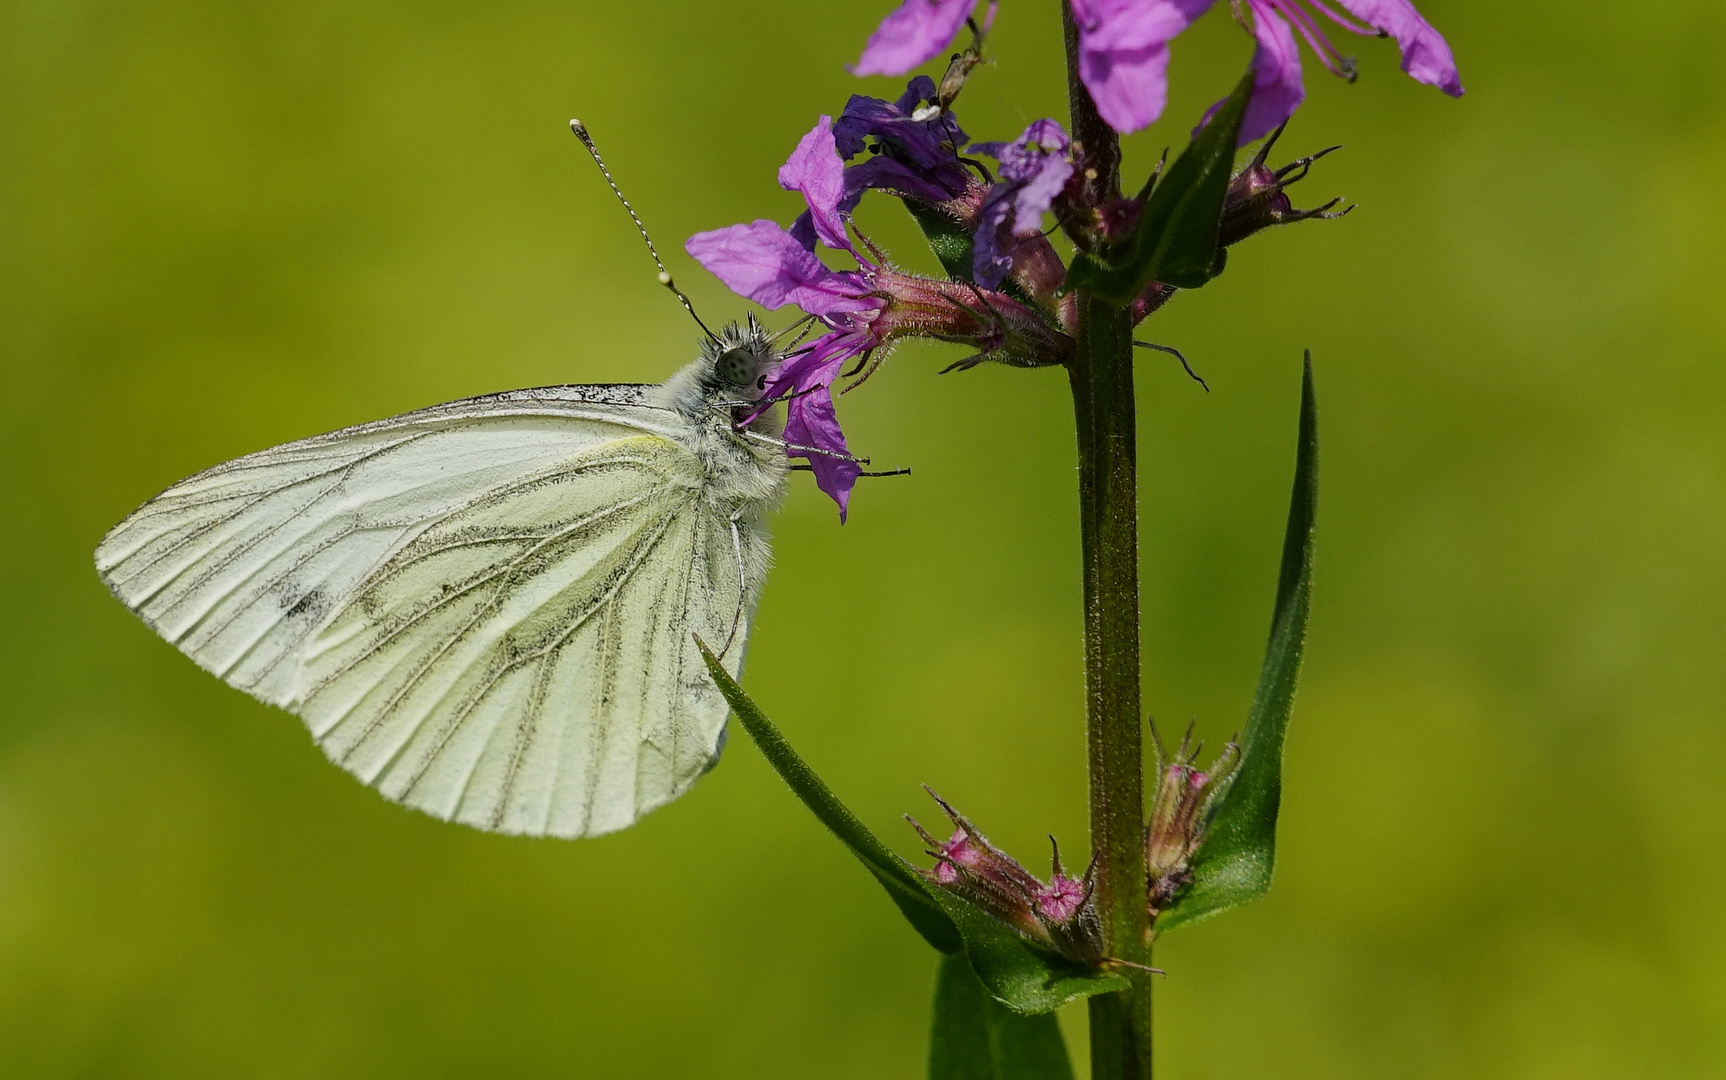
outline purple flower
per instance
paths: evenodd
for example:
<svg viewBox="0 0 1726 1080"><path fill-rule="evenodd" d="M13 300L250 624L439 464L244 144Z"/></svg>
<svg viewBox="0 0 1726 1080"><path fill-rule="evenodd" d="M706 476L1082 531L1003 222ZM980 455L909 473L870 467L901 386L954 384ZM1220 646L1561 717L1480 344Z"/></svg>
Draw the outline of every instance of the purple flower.
<svg viewBox="0 0 1726 1080"><path fill-rule="evenodd" d="M1407 0L1335 0L1355 18L1337 11L1325 0L1248 0L1256 41L1254 95L1242 128L1242 144L1264 137L1287 119L1304 97L1296 30L1330 71L1353 79L1354 65L1328 39L1313 12L1356 34L1393 37L1402 51L1404 72L1455 97L1464 92L1447 42ZM1167 45L1215 0L1071 0L1080 31L1080 75L1105 121L1122 132L1138 130L1159 117L1166 102Z"/></svg>
<svg viewBox="0 0 1726 1080"><path fill-rule="evenodd" d="M871 327L887 301L876 294L862 271L869 265L858 255L860 271L836 271L826 266L811 250L817 237L828 246L854 252L842 217L842 165L836 153L830 117L822 116L779 171L780 185L803 193L808 209L789 232L773 221L761 220L695 235L686 244L687 252L735 292L772 310L793 303L830 330L788 358L771 378L763 400L789 399L785 437L788 456L806 458L820 488L836 501L844 520L850 492L861 472L859 463L851 456L834 412L831 385L846 362L879 344Z"/></svg>
<svg viewBox="0 0 1726 1080"><path fill-rule="evenodd" d="M786 453L807 459L819 486L839 504L842 521L861 465L849 452L834 413L831 385L848 360L865 356L901 336L920 335L975 344L981 351L959 367L990 359L1026 367L1062 363L1073 343L1038 314L1007 295L969 285L906 274L884 265L882 255L863 241L872 258L851 246L846 230L844 185L834 183L840 166L832 125L823 116L779 172L780 184L804 194L808 209L790 231L767 219L697 234L685 244L689 254L738 294L772 309L794 303L828 331L787 357L765 387L764 405L787 400ZM856 270L835 270L825 265L812 251L817 240L848 251L857 262Z"/></svg>
<svg viewBox="0 0 1726 1080"><path fill-rule="evenodd" d="M934 201L954 197L966 189L970 175L957 153L969 140L949 110L933 111L922 106L936 99L937 89L930 77L920 75L910 80L905 91L894 102L853 94L834 125L835 147L847 162L871 148L876 157L846 170L849 175L880 161L897 166L910 185L909 193ZM848 180L848 191L860 191L865 187L896 187L901 185ZM894 172L887 165L875 166L885 174Z"/></svg>
<svg viewBox="0 0 1726 1080"><path fill-rule="evenodd" d="M760 220L695 235L686 243L687 252L735 292L772 310L793 303L831 329L785 361L766 387L765 402L789 398L785 436L788 456L806 458L820 488L838 503L842 522L847 514L849 494L861 470L850 453L834 413L831 385L846 361L874 346L869 327L886 300L868 294L870 287L859 273L830 270L790 232L772 221Z"/></svg>
<svg viewBox="0 0 1726 1080"><path fill-rule="evenodd" d="M764 400L789 399L784 437L788 455L806 459L819 488L837 502L842 523L848 514L849 495L861 473L861 464L851 455L836 416L831 386L847 362L877 346L867 328L845 329L825 333L786 360L765 388Z"/></svg>
<svg viewBox="0 0 1726 1080"><path fill-rule="evenodd" d="M856 207L867 190L876 189L931 203L944 202L965 193L973 178L957 154L968 138L949 111L943 110L918 119L919 104L935 99L936 86L926 75L912 79L904 92L895 102L854 94L832 126L825 161L817 162L816 132L810 132L781 173L781 184L811 196L810 208L792 225L791 232L806 247L812 249L820 231L816 222L816 194L805 183L825 185L818 194L833 215L847 214ZM819 181L812 178L795 185L787 180L787 171L820 173ZM848 161L869 150L868 159L845 168L838 159ZM832 197L830 174L840 175L838 197Z"/></svg>
<svg viewBox="0 0 1726 1080"><path fill-rule="evenodd" d="M855 75L902 75L939 54L952 42L974 8L977 0L906 0L899 8L887 16L868 40L864 52L852 70Z"/></svg>
<svg viewBox="0 0 1726 1080"><path fill-rule="evenodd" d="M1015 243L1038 235L1042 228L1042 217L1065 186L1075 167L1067 157L1069 137L1055 120L1045 119L1033 122L1015 142L977 144L971 150L1000 160L1000 178L989 190L982 205L974 246L974 277L981 284L994 289L1013 269Z"/></svg>

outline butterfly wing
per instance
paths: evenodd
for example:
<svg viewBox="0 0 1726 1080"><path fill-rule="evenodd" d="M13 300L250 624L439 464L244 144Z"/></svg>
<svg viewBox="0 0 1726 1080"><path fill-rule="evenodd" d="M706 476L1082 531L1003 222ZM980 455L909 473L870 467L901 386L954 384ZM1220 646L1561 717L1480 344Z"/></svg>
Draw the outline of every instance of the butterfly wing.
<svg viewBox="0 0 1726 1080"><path fill-rule="evenodd" d="M648 387L562 387L472 399L267 450L211 469L170 488L116 527L97 550L97 566L115 594L164 637L228 683L301 716L330 758L395 801L494 831L573 837L613 831L682 793L717 757L727 710L694 651L691 634L724 643L738 610L749 615L762 574L740 571L730 520L704 498L701 464L678 441L675 414L653 407ZM746 625L726 655L737 664Z"/></svg>

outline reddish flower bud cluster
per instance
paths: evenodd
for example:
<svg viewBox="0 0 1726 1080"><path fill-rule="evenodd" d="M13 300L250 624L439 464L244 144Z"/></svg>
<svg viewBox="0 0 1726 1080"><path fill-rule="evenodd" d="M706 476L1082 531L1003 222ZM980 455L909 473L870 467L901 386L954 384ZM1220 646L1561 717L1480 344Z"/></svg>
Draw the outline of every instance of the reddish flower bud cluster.
<svg viewBox="0 0 1726 1080"><path fill-rule="evenodd" d="M1225 200L1219 235L1220 244L1224 247L1234 244L1263 229L1311 219L1328 220L1340 218L1352 210L1352 206L1339 211L1332 210L1341 200L1337 198L1312 209L1297 211L1284 190L1306 176L1313 162L1340 148L1334 146L1300 159L1273 171L1266 164L1270 152L1284 130L1280 127L1263 145L1246 168L1232 178Z"/></svg>
<svg viewBox="0 0 1726 1080"><path fill-rule="evenodd" d="M922 872L934 884L965 899L1038 944L1076 962L1093 965L1105 962L1106 956L1093 898L1095 862L1078 878L1067 876L1055 846L1051 880L1045 883L985 838L974 825L932 791L930 793L956 827L948 841L939 841L907 814L908 820L928 846L928 853L938 861L933 869Z"/></svg>
<svg viewBox="0 0 1726 1080"><path fill-rule="evenodd" d="M1164 753L1158 739L1159 761L1157 786L1146 836L1147 903L1151 922L1174 902L1192 878L1190 862L1205 839L1213 805L1241 762L1241 751L1232 739L1207 772L1195 767L1202 745L1193 745L1190 730L1172 757Z"/></svg>

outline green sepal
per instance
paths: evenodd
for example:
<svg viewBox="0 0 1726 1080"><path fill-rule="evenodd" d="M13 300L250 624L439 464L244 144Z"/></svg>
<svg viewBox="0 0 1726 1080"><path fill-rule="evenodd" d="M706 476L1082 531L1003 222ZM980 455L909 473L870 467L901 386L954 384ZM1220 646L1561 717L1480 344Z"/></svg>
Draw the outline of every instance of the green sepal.
<svg viewBox="0 0 1726 1080"><path fill-rule="evenodd" d="M931 204L910 198L900 199L924 234L933 252L951 279L974 284L974 239L955 218ZM1025 306L1038 311L1045 311L1016 280L1007 277L997 288Z"/></svg>
<svg viewBox="0 0 1726 1080"><path fill-rule="evenodd" d="M1073 1080L1072 1067L1057 1020L1053 1014L1023 1015L1001 1006L979 980L964 954L944 955L938 971L932 1008L928 1071L929 1080Z"/></svg>
<svg viewBox="0 0 1726 1080"><path fill-rule="evenodd" d="M1087 290L1115 305L1127 305L1153 281L1188 289L1203 286L1220 270L1219 235L1223 208L1232 174L1240 128L1253 90L1253 74L1250 70L1153 189L1132 235L1103 254L1078 253L1069 270L1064 291Z"/></svg>
<svg viewBox="0 0 1726 1080"><path fill-rule="evenodd" d="M928 883L910 863L893 853L849 810L801 758L775 726L728 673L704 643L696 639L711 675L749 736L793 792L871 872L915 929L936 949L948 954L965 951L978 977L998 1001L1019 1013L1045 1013L1077 998L1124 989L1129 985L1126 977L1066 960L1038 947L973 904Z"/></svg>
<svg viewBox="0 0 1726 1080"><path fill-rule="evenodd" d="M902 198L902 202L924 234L932 250L949 276L955 280L973 281L974 257L973 238L952 216L930 204L916 199Z"/></svg>
<svg viewBox="0 0 1726 1080"><path fill-rule="evenodd" d="M1309 352L1304 367L1296 465L1274 613L1260 679L1241 744L1242 761L1212 811L1207 836L1192 860L1192 882L1156 922L1158 932L1169 931L1255 899L1267 892L1273 873L1284 739L1292 708L1310 608L1314 532L1318 492L1318 443L1316 405Z"/></svg>

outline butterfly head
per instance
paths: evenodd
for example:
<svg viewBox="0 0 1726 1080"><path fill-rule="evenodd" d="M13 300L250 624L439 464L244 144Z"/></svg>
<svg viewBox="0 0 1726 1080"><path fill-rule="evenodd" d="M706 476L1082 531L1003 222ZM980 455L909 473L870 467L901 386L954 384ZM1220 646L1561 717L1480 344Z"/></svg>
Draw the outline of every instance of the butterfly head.
<svg viewBox="0 0 1726 1080"><path fill-rule="evenodd" d="M770 377L782 358L773 346L772 335L751 315L745 325L729 324L702 346L704 366L703 391L724 400L756 403L763 397Z"/></svg>

